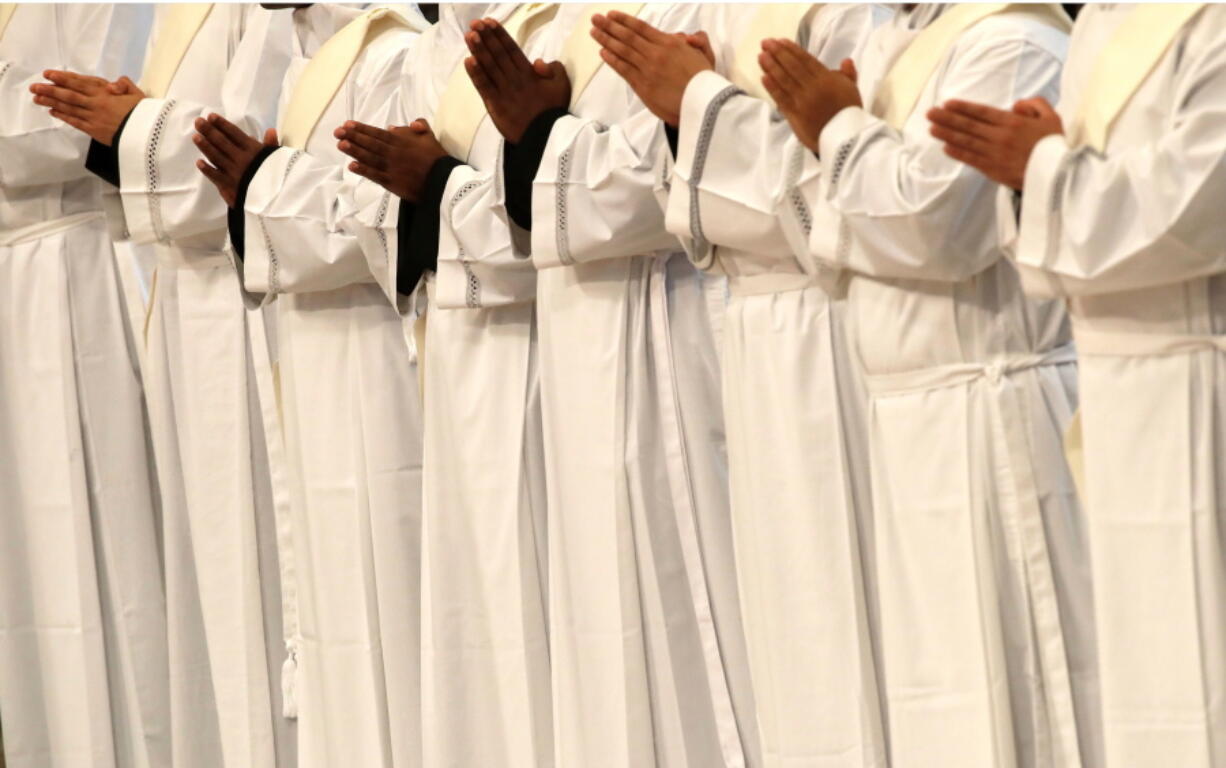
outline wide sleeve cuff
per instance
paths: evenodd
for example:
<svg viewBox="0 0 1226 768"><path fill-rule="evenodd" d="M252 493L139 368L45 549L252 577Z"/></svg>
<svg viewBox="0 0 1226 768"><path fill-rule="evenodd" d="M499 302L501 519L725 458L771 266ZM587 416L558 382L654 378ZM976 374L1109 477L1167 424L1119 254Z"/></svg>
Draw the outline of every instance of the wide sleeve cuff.
<svg viewBox="0 0 1226 768"><path fill-rule="evenodd" d="M420 200L416 204L400 200L397 235L397 270L396 287L399 294L411 294L424 272L436 270L438 255L440 224L440 211L450 175L455 168L464 164L451 156L444 156L435 161L427 175Z"/></svg>
<svg viewBox="0 0 1226 768"><path fill-rule="evenodd" d="M842 110L831 119L820 134L818 152L822 169L815 195L811 191L803 195L811 205L812 224L807 257L814 260L808 264L809 270L844 269L850 249L845 246L850 236L842 214L832 202L847 163L858 140L863 133L882 122L860 107L849 107Z"/></svg>
<svg viewBox="0 0 1226 768"><path fill-rule="evenodd" d="M734 89L733 93L740 92L731 82L712 70L703 70L690 79L683 93L677 137L677 143L673 154L676 159L675 172L686 179L692 178L695 158L704 133L710 134L710 125L717 111L712 106L729 89Z"/></svg>
<svg viewBox="0 0 1226 768"><path fill-rule="evenodd" d="M836 172L841 171L841 163L846 161L846 157L840 158L840 153L848 153L861 133L881 120L860 107L847 107L838 112L826 125L819 137L818 155L830 170L832 183L837 183Z"/></svg>
<svg viewBox="0 0 1226 768"><path fill-rule="evenodd" d="M85 167L91 172L112 186L119 187L120 181L119 146L124 129L134 110L130 110L125 116L117 128L109 146L95 140L91 139L87 153Z"/></svg>
<svg viewBox="0 0 1226 768"><path fill-rule="evenodd" d="M1053 134L1039 141L1032 150L1025 172L1016 257L1018 263L1040 269L1047 265L1051 244L1059 239L1061 195L1071 152L1063 135Z"/></svg>
<svg viewBox="0 0 1226 768"><path fill-rule="evenodd" d="M160 210L160 205L150 205L150 199L157 201L155 183L152 178L151 168L157 167L152 161L159 156L162 143L167 135L165 125L176 102L172 99L144 98L138 102L125 119L123 134L128 140L115 139L111 146L117 166L116 181L122 182L121 191L128 228L135 233L141 233L141 240L162 240L165 236L164 228L153 210Z"/></svg>
<svg viewBox="0 0 1226 768"><path fill-rule="evenodd" d="M256 175L266 160L281 147L269 146L261 149L245 171L238 184L236 192L235 204L227 210L227 223L231 244L236 257L240 261L244 259L245 241L244 207L249 189Z"/></svg>
<svg viewBox="0 0 1226 768"><path fill-rule="evenodd" d="M554 124L569 113L564 107L544 111L532 120L517 144L506 143L503 155L503 167L507 212L513 222L520 227L530 231L532 227L532 188Z"/></svg>

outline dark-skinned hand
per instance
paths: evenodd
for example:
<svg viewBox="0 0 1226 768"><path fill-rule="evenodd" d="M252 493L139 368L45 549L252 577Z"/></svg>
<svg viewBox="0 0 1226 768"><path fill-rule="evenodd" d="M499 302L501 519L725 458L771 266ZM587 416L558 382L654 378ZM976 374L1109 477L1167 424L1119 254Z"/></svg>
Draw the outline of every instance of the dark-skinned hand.
<svg viewBox="0 0 1226 768"><path fill-rule="evenodd" d="M597 14L592 17L592 36L602 47L601 56L627 83L653 114L673 127L677 127L685 88L697 73L714 68L714 55L705 31L690 35L682 33L668 34L633 16L617 11L612 11L606 15Z"/></svg>
<svg viewBox="0 0 1226 768"><path fill-rule="evenodd" d="M856 82L857 75L854 63L849 59L844 60L838 70L830 70L794 41L783 39L762 40L762 52L758 57L763 73L763 84L801 142L812 151L817 152L821 132L834 116L844 108L863 105Z"/></svg>
<svg viewBox="0 0 1226 768"><path fill-rule="evenodd" d="M213 183L227 206L234 207L240 181L251 163L265 146L278 146L279 142L275 129L270 128L265 133L263 143L223 117L215 113L209 115L207 119L197 118L194 124L197 132L192 139L206 159L198 159L196 164L201 173Z"/></svg>
<svg viewBox="0 0 1226 768"><path fill-rule="evenodd" d="M408 202L415 203L420 200L427 176L435 162L447 154L425 119L419 119L408 125L382 129L355 121L347 121L334 132L340 150L355 160L348 165L349 170L371 180Z"/></svg>
<svg viewBox="0 0 1226 768"><path fill-rule="evenodd" d="M33 100L38 105L51 108L50 115L109 147L119 126L145 94L126 76L113 83L102 78L58 70L47 70L42 74L51 82L31 84L30 90L35 96Z"/></svg>
<svg viewBox="0 0 1226 768"><path fill-rule="evenodd" d="M1046 136L1063 133L1062 121L1050 104L1041 97L1017 102L1010 112L985 105L957 100L948 101L942 106L929 109L930 133L945 144L945 152L951 157L975 168L994 181L1018 190L1023 188L1027 164L1036 144Z"/></svg>
<svg viewBox="0 0 1226 768"><path fill-rule="evenodd" d="M570 80L561 62L529 61L517 43L496 20L486 18L473 21L465 40L472 55L464 61L467 72L483 101L492 121L502 135L513 144L518 143L526 129L536 117L547 110L569 107L571 92Z"/></svg>

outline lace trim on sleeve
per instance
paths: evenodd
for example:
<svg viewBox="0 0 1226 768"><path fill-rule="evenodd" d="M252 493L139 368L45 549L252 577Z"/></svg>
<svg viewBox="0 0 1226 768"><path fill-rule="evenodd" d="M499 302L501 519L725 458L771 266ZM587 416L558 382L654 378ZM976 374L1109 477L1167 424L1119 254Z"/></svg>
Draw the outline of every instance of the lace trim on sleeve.
<svg viewBox="0 0 1226 768"><path fill-rule="evenodd" d="M170 239L165 230L159 193L160 177L158 162L158 155L165 132L165 125L169 115L177 103L175 99L168 99L159 112L153 125L145 154L149 208L151 225L156 238L159 242L168 243Z"/></svg>
<svg viewBox="0 0 1226 768"><path fill-rule="evenodd" d="M697 253L705 253L710 245L703 232L701 222L699 188L710 148L715 123L719 113L728 100L734 96L743 93L739 88L730 85L718 92L706 107L695 146L691 177L688 183L690 189L689 204L690 229Z"/></svg>

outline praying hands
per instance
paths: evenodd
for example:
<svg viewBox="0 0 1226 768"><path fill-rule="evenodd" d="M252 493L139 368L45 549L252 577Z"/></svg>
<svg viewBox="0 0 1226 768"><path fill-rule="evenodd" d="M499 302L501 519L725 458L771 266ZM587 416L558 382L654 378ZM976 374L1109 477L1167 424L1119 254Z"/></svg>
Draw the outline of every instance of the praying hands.
<svg viewBox="0 0 1226 768"><path fill-rule="evenodd" d="M623 77L651 112L673 127L678 126L682 100L687 85L696 73L714 68L714 55L706 34L665 33L635 17L619 11L611 11L607 16L599 14L592 17L592 37L602 45L601 58Z"/></svg>
<svg viewBox="0 0 1226 768"><path fill-rule="evenodd" d="M1060 117L1045 99L1033 98L1017 102L1011 111L959 100L952 100L928 111L931 135L945 143L945 152L951 157L979 170L990 179L1017 190L1023 189L1027 164L1035 145L1045 136L1064 133Z"/></svg>
<svg viewBox="0 0 1226 768"><path fill-rule="evenodd" d="M467 72L484 103L492 121L502 135L513 144L518 143L531 122L544 112L569 106L571 96L571 85L564 66L559 62L529 61L519 46L499 23L491 19L480 19L473 22L465 40L471 54L464 63Z"/></svg>
<svg viewBox="0 0 1226 768"><path fill-rule="evenodd" d="M845 59L838 70L828 69L811 54L793 41L784 39L763 39L759 63L764 74L762 82L802 144L816 153L821 132L834 116L843 109L862 105L857 83L857 74L853 61Z"/></svg>
<svg viewBox="0 0 1226 768"><path fill-rule="evenodd" d="M51 116L64 122L103 144L110 146L116 132L127 116L145 94L126 76L113 83L102 78L58 70L47 70L42 74L51 82L31 84L30 91L35 95L33 101L40 106L49 107Z"/></svg>
<svg viewBox="0 0 1226 768"><path fill-rule="evenodd" d="M223 117L215 113L209 115L208 119L197 118L194 125L197 131L192 140L207 160L199 159L196 163L198 169L215 185L226 204L232 208L235 204L239 185L249 166L264 148L277 146L279 142L275 129L267 129L262 143Z"/></svg>
<svg viewBox="0 0 1226 768"><path fill-rule="evenodd" d="M435 162L448 154L423 118L408 125L383 129L355 121L347 121L334 132L340 151L353 158L349 170L378 184L404 200L415 203L419 200L427 177Z"/></svg>

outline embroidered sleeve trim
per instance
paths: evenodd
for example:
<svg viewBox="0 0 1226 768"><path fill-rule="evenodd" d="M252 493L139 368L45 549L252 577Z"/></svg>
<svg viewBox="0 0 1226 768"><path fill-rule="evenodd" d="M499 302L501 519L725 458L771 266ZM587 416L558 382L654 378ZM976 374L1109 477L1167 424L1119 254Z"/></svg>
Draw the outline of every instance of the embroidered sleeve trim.
<svg viewBox="0 0 1226 768"><path fill-rule="evenodd" d="M483 305L480 300L480 281L470 266L470 262L464 249L460 245L458 253L458 259L465 272L466 278L465 303L468 308L479 308ZM455 207L466 197L481 186L481 182L473 180L465 183L456 191L449 202L449 208L453 213Z"/></svg>
<svg viewBox="0 0 1226 768"><path fill-rule="evenodd" d="M383 226L386 219L390 203L391 192L385 190L382 196L374 224L376 233L380 243L383 254L383 264L391 264L390 253L388 245L387 234Z"/></svg>
<svg viewBox="0 0 1226 768"><path fill-rule="evenodd" d="M482 305L480 301L480 281L473 271L469 262L461 250L461 265L465 271L467 283L465 300L467 308L480 308Z"/></svg>
<svg viewBox="0 0 1226 768"><path fill-rule="evenodd" d="M268 287L268 293L277 294L281 292L281 285L279 275L279 262L270 236L262 216L258 218L269 262ZM296 150L288 161L282 179L282 186L284 186L294 166L302 156L302 151Z"/></svg>
<svg viewBox="0 0 1226 768"><path fill-rule="evenodd" d="M705 109L694 151L691 177L688 183L690 193L689 198L689 210L690 228L697 253L705 253L711 245L702 230L699 196L699 189L709 151L716 119L723 106L733 97L744 92L739 88L730 85L718 92Z"/></svg>
<svg viewBox="0 0 1226 768"><path fill-rule="evenodd" d="M833 198L836 189L850 156L856 142L855 137L846 141L838 147L830 176L828 194L828 198Z"/></svg>
<svg viewBox="0 0 1226 768"><path fill-rule="evenodd" d="M559 156L557 179L555 186L555 212L557 223L555 236L556 240L556 247L559 259L564 265L575 265L569 246L568 219L568 199L567 194L575 146L571 145Z"/></svg>
<svg viewBox="0 0 1226 768"><path fill-rule="evenodd" d="M804 151L794 151L791 157L787 182L788 194L788 200L806 238L811 232L813 223L810 209L798 185L799 179L803 169Z"/></svg>
<svg viewBox="0 0 1226 768"><path fill-rule="evenodd" d="M159 193L160 177L158 162L158 155L165 130L165 125L169 115L177 103L175 99L168 99L157 115L151 131L145 154L150 221L155 237L159 242L168 243L170 239L165 230Z"/></svg>

